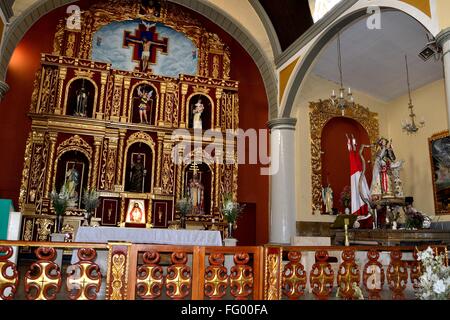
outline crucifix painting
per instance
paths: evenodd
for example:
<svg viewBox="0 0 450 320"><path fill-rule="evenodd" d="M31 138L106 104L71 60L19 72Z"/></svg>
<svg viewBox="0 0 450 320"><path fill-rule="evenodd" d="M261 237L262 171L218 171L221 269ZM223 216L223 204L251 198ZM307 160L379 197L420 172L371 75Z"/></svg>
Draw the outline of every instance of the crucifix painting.
<svg viewBox="0 0 450 320"><path fill-rule="evenodd" d="M168 54L168 38L159 39L158 34L156 31L157 26L156 23L150 24L143 21L139 25L133 36L130 31L124 31L123 47L127 48L131 45L134 46L133 56L133 60L139 62L138 71L145 72L152 72L148 65L152 64L156 64L158 50L164 53Z"/></svg>

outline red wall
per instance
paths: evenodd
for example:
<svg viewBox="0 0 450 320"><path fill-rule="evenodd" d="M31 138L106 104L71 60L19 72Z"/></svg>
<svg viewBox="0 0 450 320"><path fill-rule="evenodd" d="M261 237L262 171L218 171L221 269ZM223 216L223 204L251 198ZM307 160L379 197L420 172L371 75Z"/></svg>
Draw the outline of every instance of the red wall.
<svg viewBox="0 0 450 320"><path fill-rule="evenodd" d="M40 53L51 53L53 48L53 39L57 23L62 16L66 16L66 6L53 11L42 18L28 31L14 52L9 67L6 81L11 88L0 105L0 146L2 153L0 160L0 198L12 198L17 208L23 165L24 150L31 123L27 116L31 99L35 74L40 65ZM241 46L229 35L209 20L191 11L192 16L196 17L210 32L215 32L230 46L232 63L231 78L240 82L240 125L241 129L256 128L265 128L268 120L268 105L263 82L257 67L251 58ZM256 203L256 220L253 224L249 222L243 223L238 228L257 230L255 239L246 239L244 234L240 240L247 243L265 244L268 240L268 204L269 182L268 177L259 175L260 165L240 165L239 170L239 202ZM83 0L78 2L83 11L91 1Z"/></svg>
<svg viewBox="0 0 450 320"><path fill-rule="evenodd" d="M343 212L345 208L341 205L340 200L341 193L345 186L350 186L350 162L346 134L355 136L357 143L359 152L359 146L363 144L370 144L368 134L364 128L356 121L352 119L342 117L338 117L330 120L325 126L322 132L322 136L321 147L324 154L322 154L322 185L326 186L329 182L334 193L334 207ZM371 166L366 161L366 176L370 184L371 170ZM370 159L370 152L367 148L364 155L366 159Z"/></svg>

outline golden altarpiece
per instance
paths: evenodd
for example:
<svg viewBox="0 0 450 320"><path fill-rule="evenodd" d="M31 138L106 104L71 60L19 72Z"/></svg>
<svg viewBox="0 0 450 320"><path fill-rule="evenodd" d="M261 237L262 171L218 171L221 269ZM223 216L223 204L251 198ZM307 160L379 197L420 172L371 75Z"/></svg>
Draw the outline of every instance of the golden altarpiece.
<svg viewBox="0 0 450 320"><path fill-rule="evenodd" d="M172 162L173 152L178 153L171 138L174 129L185 129L190 132L197 128L221 131L238 128L238 82L230 79L231 58L229 49L216 34L209 32L179 6L165 3L157 13L135 1L117 0L94 5L79 14L80 22L78 27L69 24L69 17L62 17L55 34L53 54L42 54L41 67L37 72L29 115L33 123L26 146L19 207L24 214L22 240L46 241L55 230L56 220L49 196L50 192L68 185L71 193L70 206L64 216L64 227L72 231L83 221L85 212L81 194L88 188L95 189L100 193L100 205L96 211L94 221L103 226L123 226L125 222L144 222L147 227L167 228L176 218L175 202L188 193L191 184L200 182L202 195L195 220L207 222L220 221L219 208L222 194L228 192L237 193L237 164L221 164L214 161L220 154L217 148L214 154L199 163L185 157L183 162ZM127 212L138 206L140 215L133 221L128 221ZM209 141L205 141L197 152L201 154Z"/></svg>

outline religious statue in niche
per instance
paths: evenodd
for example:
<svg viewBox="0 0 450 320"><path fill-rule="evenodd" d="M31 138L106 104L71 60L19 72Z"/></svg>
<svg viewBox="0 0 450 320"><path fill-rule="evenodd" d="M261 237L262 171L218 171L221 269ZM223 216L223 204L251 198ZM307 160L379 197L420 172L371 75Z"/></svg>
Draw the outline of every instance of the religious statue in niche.
<svg viewBox="0 0 450 320"><path fill-rule="evenodd" d="M139 115L140 123L150 123L149 120L150 119L151 122L154 105L154 100L153 96L154 94L154 90L151 86L147 85L142 85L137 88L137 97L133 97L138 100L137 108L139 111ZM147 115L149 112L149 117Z"/></svg>
<svg viewBox="0 0 450 320"><path fill-rule="evenodd" d="M328 187L323 187L322 190L322 197L325 208L325 213L330 214L328 213L332 213L333 209L333 191L330 185L326 186Z"/></svg>
<svg viewBox="0 0 450 320"><path fill-rule="evenodd" d="M82 181L84 169L84 163L70 161L66 163L65 178L65 182L64 182L66 190L68 194L68 208L79 208L80 202L80 196L82 185Z"/></svg>
<svg viewBox="0 0 450 320"><path fill-rule="evenodd" d="M133 60L139 61L139 71L144 72L152 72L148 65L156 63L156 54L158 49L164 53L168 53L168 38L158 39L158 35L156 32L157 23L150 24L144 21L139 24L139 28L135 31L135 35L131 35L131 31L125 31L123 47L129 47L129 45L134 45Z"/></svg>
<svg viewBox="0 0 450 320"><path fill-rule="evenodd" d="M141 0L141 8L140 13L143 15L152 15L156 17L160 17L161 13L161 4L160 0Z"/></svg>
<svg viewBox="0 0 450 320"><path fill-rule="evenodd" d="M199 166L194 162L191 166L192 172L192 177L193 178L189 179L188 185L187 194L191 201L192 205L192 214L205 214L205 203L204 194L205 190L204 186L201 181L201 177L199 174Z"/></svg>
<svg viewBox="0 0 450 320"><path fill-rule="evenodd" d="M86 117L87 115L88 99L90 94L87 90L85 86L85 80L83 79L82 87L77 91L76 107L75 111L75 115L78 116Z"/></svg>
<svg viewBox="0 0 450 320"><path fill-rule="evenodd" d="M393 197L400 197L404 194L401 185L401 181L399 177L399 171L403 165L403 161L396 161L396 157L392 147L392 141L390 141L385 138L380 138L376 144L376 152L373 170L372 183L370 190L372 199L377 199Z"/></svg>
<svg viewBox="0 0 450 320"><path fill-rule="evenodd" d="M190 100L190 111L189 128L197 129L202 130L206 130L211 128L211 123L210 119L211 117L210 113L211 111L211 107L210 100L205 96L200 94L193 96Z"/></svg>
<svg viewBox="0 0 450 320"><path fill-rule="evenodd" d="M127 212L126 221L128 223L146 224L145 223L145 204L144 200L136 200L130 199Z"/></svg>
<svg viewBox="0 0 450 320"><path fill-rule="evenodd" d="M131 157L131 167L129 179L129 191L134 192L140 193L144 193L145 182L145 178L147 171L145 167L145 154L137 154L133 153Z"/></svg>

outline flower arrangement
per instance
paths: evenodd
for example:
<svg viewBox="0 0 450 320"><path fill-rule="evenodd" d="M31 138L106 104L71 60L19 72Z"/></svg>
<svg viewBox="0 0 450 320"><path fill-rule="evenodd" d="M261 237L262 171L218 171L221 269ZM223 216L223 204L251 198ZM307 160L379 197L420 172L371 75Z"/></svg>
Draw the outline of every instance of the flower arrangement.
<svg viewBox="0 0 450 320"><path fill-rule="evenodd" d="M423 227L424 219L425 219L423 215L420 212L416 211L411 211L406 214L406 218L405 227L407 229L422 229Z"/></svg>
<svg viewBox="0 0 450 320"><path fill-rule="evenodd" d="M228 223L232 223L234 224L240 216L242 212L245 207L245 205L241 205L233 200L233 196L232 193L227 193L223 196L222 213L224 217L227 221Z"/></svg>
<svg viewBox="0 0 450 320"><path fill-rule="evenodd" d="M340 195L340 201L341 205L345 208L349 208L349 207L351 204L351 191L350 186L346 186L343 190Z"/></svg>
<svg viewBox="0 0 450 320"><path fill-rule="evenodd" d="M191 212L193 206L190 198L189 197L185 197L178 200L178 202L176 204L176 209L184 216Z"/></svg>
<svg viewBox="0 0 450 320"><path fill-rule="evenodd" d="M94 189L90 190L88 187L84 192L82 201L85 206L85 207L87 214L88 223L90 223L90 219L95 210L99 205L100 203L99 196L98 192Z"/></svg>
<svg viewBox="0 0 450 320"><path fill-rule="evenodd" d="M435 255L432 248L430 247L426 250L418 253L418 260L421 261L423 273L419 280L419 287L416 293L417 297L422 300L446 300L450 299L450 267L446 266L445 261L445 257L443 254L439 255Z"/></svg>
<svg viewBox="0 0 450 320"><path fill-rule="evenodd" d="M69 194L64 184L58 194L54 189L50 194L50 198L52 202L53 207L57 216L62 216L65 212L68 205L69 199Z"/></svg>

